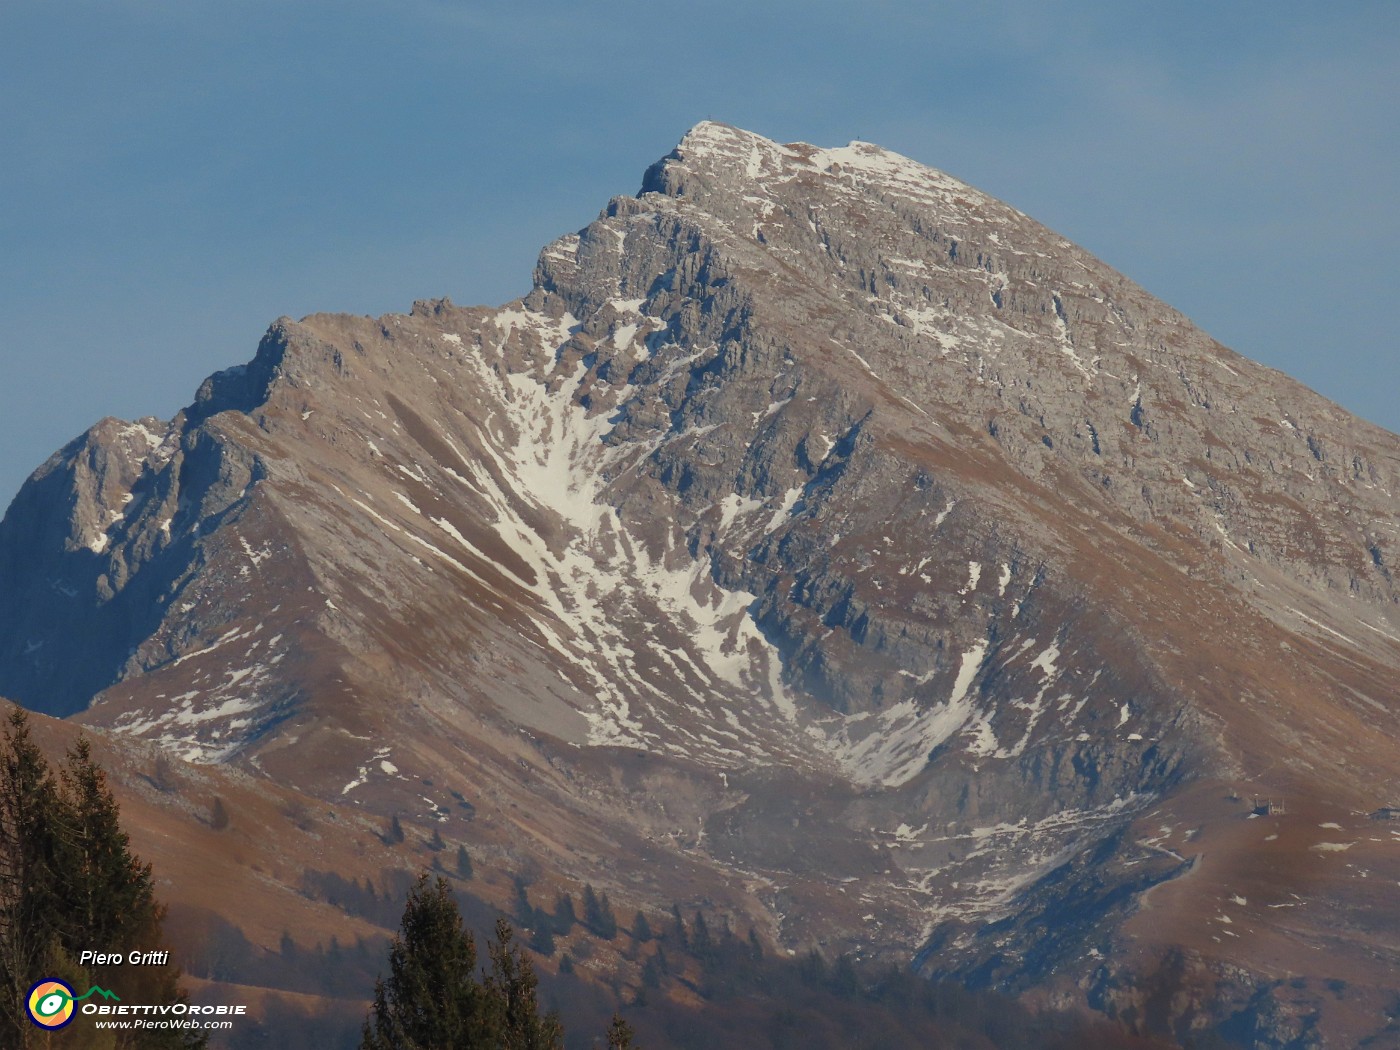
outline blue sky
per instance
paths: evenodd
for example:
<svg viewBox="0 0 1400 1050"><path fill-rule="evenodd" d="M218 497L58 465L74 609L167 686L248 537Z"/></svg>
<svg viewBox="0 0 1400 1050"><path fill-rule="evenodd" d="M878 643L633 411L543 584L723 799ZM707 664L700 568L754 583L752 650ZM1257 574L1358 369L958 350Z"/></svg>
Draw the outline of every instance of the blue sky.
<svg viewBox="0 0 1400 1050"><path fill-rule="evenodd" d="M1099 255L1242 353L1290 373L1359 414L1400 431L1400 368L1393 303L1400 278L1400 5L1236 2L1145 5L1007 0L998 4L773 2L692 4L326 0L3 0L0 24L0 507L46 456L102 416L173 415L210 371L247 360L271 319L325 310L378 314L443 294L461 303L499 303L527 291L536 252L553 237L588 223L612 195L636 192L643 170L701 118L734 123L782 141L874 141L955 175L1011 203Z"/></svg>

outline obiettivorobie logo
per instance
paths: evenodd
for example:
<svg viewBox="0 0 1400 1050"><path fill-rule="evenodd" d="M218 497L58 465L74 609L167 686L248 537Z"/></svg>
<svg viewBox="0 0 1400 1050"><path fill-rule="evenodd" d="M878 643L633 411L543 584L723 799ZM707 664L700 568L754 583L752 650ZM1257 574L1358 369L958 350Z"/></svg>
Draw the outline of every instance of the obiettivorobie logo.
<svg viewBox="0 0 1400 1050"><path fill-rule="evenodd" d="M120 1000L114 993L94 985L81 996L77 996L70 985L60 979L46 978L35 983L31 988L26 1001L27 1012L33 1024L47 1030L59 1029L71 1023L76 1013L75 1004L97 994L108 1000Z"/></svg>
<svg viewBox="0 0 1400 1050"><path fill-rule="evenodd" d="M171 1028L226 1028L232 1026L231 1017L247 1016L247 1004L196 1005L181 1001L161 1004L123 1002L114 992L94 985L79 996L67 982L52 977L41 979L32 986L26 1000L26 1009L31 1022L40 1028L51 1031L65 1027L79 1014L93 1017L98 1027ZM99 997L108 1002L84 1002L92 997ZM220 1020L208 1021L211 1016Z"/></svg>

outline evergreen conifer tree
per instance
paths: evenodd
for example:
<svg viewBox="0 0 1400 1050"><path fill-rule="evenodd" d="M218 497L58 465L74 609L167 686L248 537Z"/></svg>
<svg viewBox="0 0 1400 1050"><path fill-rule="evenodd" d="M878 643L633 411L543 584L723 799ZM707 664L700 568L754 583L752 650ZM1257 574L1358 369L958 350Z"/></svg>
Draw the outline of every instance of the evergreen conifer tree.
<svg viewBox="0 0 1400 1050"><path fill-rule="evenodd" d="M608 1040L607 1044L608 1050L634 1050L634 1033L629 1023L619 1015L615 1013L612 1018L607 1035Z"/></svg>
<svg viewBox="0 0 1400 1050"><path fill-rule="evenodd" d="M849 954L844 953L837 957L829 978L831 989L844 998L853 998L860 993L860 982L852 960Z"/></svg>
<svg viewBox="0 0 1400 1050"><path fill-rule="evenodd" d="M608 940L615 938L618 928L614 912L608 896L604 891L599 900L599 918L597 931L602 938Z"/></svg>
<svg viewBox="0 0 1400 1050"><path fill-rule="evenodd" d="M0 1046L27 1047L32 1026L24 1014L24 999L32 982L43 975L44 964L58 945L52 921L58 914L57 878L61 869L58 828L62 807L58 786L41 751L30 737L26 712L16 706L11 711L0 742L0 978L3 982L3 994L0 998Z"/></svg>
<svg viewBox="0 0 1400 1050"><path fill-rule="evenodd" d="M363 1031L361 1050L467 1050L478 1047L495 1047L494 1013L475 977L476 949L473 937L463 926L460 913L444 878L430 883L425 872L409 892L399 934L391 944L389 977L376 982L373 1005Z"/></svg>
<svg viewBox="0 0 1400 1050"><path fill-rule="evenodd" d="M816 948L812 948L798 962L797 971L800 979L809 986L819 986L827 980L828 971L826 961Z"/></svg>
<svg viewBox="0 0 1400 1050"><path fill-rule="evenodd" d="M672 915L672 935L679 946L683 949L688 947L689 940L686 926L678 904L673 902Z"/></svg>
<svg viewBox="0 0 1400 1050"><path fill-rule="evenodd" d="M601 908L599 898L591 884L585 884L582 896L583 922L590 930L597 933L601 917Z"/></svg>
<svg viewBox="0 0 1400 1050"><path fill-rule="evenodd" d="M709 965L713 960L714 954L714 944L708 929L708 925L702 912L697 909L692 927L691 938L691 951L703 965Z"/></svg>
<svg viewBox="0 0 1400 1050"><path fill-rule="evenodd" d="M72 924L67 939L81 937L114 950L124 948L136 934L160 921L160 907L155 903L151 865L140 863L130 852L128 835L120 828L118 807L106 784L105 775L92 759L89 741L80 738L68 755L68 766L61 774L72 808L66 817L61 853L65 867L63 911L65 920Z"/></svg>
<svg viewBox="0 0 1400 1050"><path fill-rule="evenodd" d="M577 921L577 916L575 906L571 896L567 893L561 892L556 898L554 910L554 932L561 936L568 935Z"/></svg>
<svg viewBox="0 0 1400 1050"><path fill-rule="evenodd" d="M222 798L215 797L211 803L209 824L212 829L218 831L226 830L230 823L230 816Z"/></svg>
<svg viewBox="0 0 1400 1050"><path fill-rule="evenodd" d="M513 941L513 932L507 920L497 919L495 940L489 947L492 971L486 985L486 992L492 1002L500 1026L502 1050L563 1050L563 1031L556 1013L540 1016L537 992L537 976L530 960Z"/></svg>
<svg viewBox="0 0 1400 1050"><path fill-rule="evenodd" d="M88 740L81 737L67 754L67 763L62 772L58 854L63 868L55 887L60 917L56 923L59 949L70 960L78 959L83 949L99 945L106 953L126 957L133 951L154 951L161 946L164 909L156 899L151 865L142 862L131 852L128 835L120 826L119 807L108 786L104 771L95 763ZM82 980L107 988L118 984L128 1000L161 1004L184 1001L177 967L168 964L91 968L83 973ZM184 1029L141 1031L131 1045L151 1048L203 1046L205 1040Z"/></svg>
<svg viewBox="0 0 1400 1050"><path fill-rule="evenodd" d="M155 898L151 868L135 857L120 823L118 806L86 739L80 738L69 752L59 780L30 736L27 712L13 707L0 740L0 1047L31 1047L40 1033L26 1018L23 1005L30 985L42 976L56 976L75 986L121 986L124 999L159 1004L182 1002L178 969L169 965L123 967L119 974L107 967L85 968L77 965L81 950L93 948L124 956L134 950L149 951L159 949L164 911ZM184 1029L144 1029L122 1034L112 1045L131 1050L203 1047L203 1037ZM84 1029L65 1040L75 1047L84 1045L84 1036L98 1037L95 1030Z"/></svg>
<svg viewBox="0 0 1400 1050"><path fill-rule="evenodd" d="M590 884L586 884L583 892L582 903L584 924L596 935L606 940L612 940L617 932L617 923L609 900L606 893L599 896Z"/></svg>
<svg viewBox="0 0 1400 1050"><path fill-rule="evenodd" d="M497 921L495 940L488 946L490 972L483 982L477 979L475 941L464 926L446 880L440 877L431 882L425 872L409 893L399 934L391 945L389 977L377 981L373 1005L362 1032L362 1050L563 1050L562 1028L555 1012L540 1015L536 973L530 959L515 942L513 929L504 918Z"/></svg>

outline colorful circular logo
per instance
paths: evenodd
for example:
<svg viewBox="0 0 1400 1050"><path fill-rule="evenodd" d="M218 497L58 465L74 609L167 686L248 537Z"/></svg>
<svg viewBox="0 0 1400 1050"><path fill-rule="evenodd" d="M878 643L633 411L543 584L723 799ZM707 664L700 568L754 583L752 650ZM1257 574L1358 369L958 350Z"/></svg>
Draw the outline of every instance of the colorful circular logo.
<svg viewBox="0 0 1400 1050"><path fill-rule="evenodd" d="M29 1016L32 1022L39 1027L50 1030L64 1027L72 1021L75 1012L73 988L60 980L48 978L35 983L30 989L26 1003Z"/></svg>

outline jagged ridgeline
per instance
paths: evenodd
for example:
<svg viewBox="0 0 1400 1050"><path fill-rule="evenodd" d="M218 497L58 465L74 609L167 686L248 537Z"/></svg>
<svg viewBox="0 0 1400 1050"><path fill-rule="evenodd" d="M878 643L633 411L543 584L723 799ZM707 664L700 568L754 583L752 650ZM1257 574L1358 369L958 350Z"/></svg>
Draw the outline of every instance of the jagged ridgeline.
<svg viewBox="0 0 1400 1050"><path fill-rule="evenodd" d="M380 831L395 816L503 873L535 870L606 891L629 910L685 899L748 918L765 944L906 965L982 987L1090 1004L1145 1030L1229 1021L1261 1041L1319 1037L1350 1046L1377 1032L1400 936L1384 886L1400 880L1393 832L1369 815L1400 804L1400 760L1392 744L1400 654L1395 578L1400 440L1220 345L1122 276L1030 218L945 174L865 143L824 150L703 123L584 229L544 248L528 295L494 310L423 301L405 315L278 320L248 365L216 374L172 422L102 422L39 468L0 522L0 694L165 748L192 763L241 770ZM1253 814L1255 797L1287 799L1286 810Z"/></svg>

